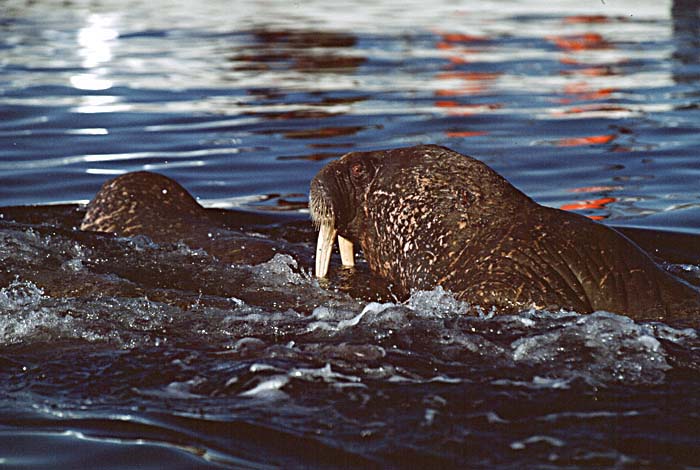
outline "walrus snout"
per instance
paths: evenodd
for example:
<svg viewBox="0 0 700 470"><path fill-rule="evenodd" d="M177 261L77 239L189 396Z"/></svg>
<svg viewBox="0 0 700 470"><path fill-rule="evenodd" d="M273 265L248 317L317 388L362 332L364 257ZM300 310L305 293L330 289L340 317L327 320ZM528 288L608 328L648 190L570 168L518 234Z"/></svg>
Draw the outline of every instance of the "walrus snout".
<svg viewBox="0 0 700 470"><path fill-rule="evenodd" d="M329 189L329 185L335 186L333 181L324 181L330 178L331 173L322 170L311 182L309 207L312 219L319 231L317 242L315 265L315 276L322 279L327 276L334 241L337 237L342 264L346 266L354 266L354 247L352 242L338 233L336 217L336 204L331 196L333 191Z"/></svg>

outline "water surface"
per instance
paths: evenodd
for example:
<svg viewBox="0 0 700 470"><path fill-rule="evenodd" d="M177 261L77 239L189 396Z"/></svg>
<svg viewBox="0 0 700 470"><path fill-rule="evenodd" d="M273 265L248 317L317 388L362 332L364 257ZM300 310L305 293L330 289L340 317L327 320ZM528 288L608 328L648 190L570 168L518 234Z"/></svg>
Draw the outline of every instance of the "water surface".
<svg viewBox="0 0 700 470"><path fill-rule="evenodd" d="M695 2L542 2L536 1L394 2L231 2L74 1L57 8L53 2L3 1L0 28L0 206L42 205L34 208L5 208L0 223L0 463L9 468L149 468L446 467L493 468L594 467L635 468L692 467L700 460L700 342L697 329L633 321L619 314L529 311L513 317L481 315L440 289L397 300L360 265L357 273L337 269L331 283L318 283L311 275L314 232L307 220L308 182L323 165L346 152L435 142L481 159L542 204L578 212L611 225L654 229L639 242L671 270L700 285L700 159L700 42L700 15ZM82 208L107 178L143 168L176 178L205 205L253 212L221 214L226 227L206 249L182 243L155 243L146 237L126 239L76 231ZM276 250L271 259L231 263L218 251L234 238Z"/></svg>

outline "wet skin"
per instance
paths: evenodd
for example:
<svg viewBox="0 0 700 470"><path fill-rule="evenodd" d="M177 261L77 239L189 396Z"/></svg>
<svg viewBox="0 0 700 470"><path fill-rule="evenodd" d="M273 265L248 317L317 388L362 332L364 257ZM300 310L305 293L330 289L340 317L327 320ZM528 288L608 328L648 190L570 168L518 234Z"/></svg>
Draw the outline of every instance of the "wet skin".
<svg viewBox="0 0 700 470"><path fill-rule="evenodd" d="M237 264L256 264L270 260L276 254L290 254L302 265L307 265L314 259L310 247L314 232L305 217L298 214L265 214L231 210L205 209L177 182L163 175L142 171L124 174L105 183L88 206L80 226L81 230L113 234L123 237L142 235L159 244L183 242L191 248L201 248L221 262ZM385 300L390 298L383 280L366 271L362 272L346 270L335 276L335 287L340 291L371 300ZM245 296L245 293L225 291L232 295Z"/></svg>
<svg viewBox="0 0 700 470"><path fill-rule="evenodd" d="M81 230L110 233L127 237L143 234L158 243L173 243L181 241L194 248L203 248L223 261L238 263L258 263L271 259L277 248L275 243L264 239L252 237L242 232L238 226L224 226L217 217L217 212L205 209L177 182L165 176L151 172L139 171L125 174L104 183L95 197L90 203L80 226Z"/></svg>
<svg viewBox="0 0 700 470"><path fill-rule="evenodd" d="M312 218L319 231L316 264L316 275L323 278L328 272L331 247L337 235L341 244L343 264L353 264L352 246L359 245L371 270L392 282L399 294L405 295L414 289L431 289L439 285L453 292L457 298L500 313L521 311L529 308L573 310L580 313L602 310L628 315L636 319L671 321L695 324L700 316L700 294L696 289L660 268L646 253L619 232L580 215L540 206L483 163L443 147L429 145L374 152L350 153L324 167L311 182L310 205Z"/></svg>

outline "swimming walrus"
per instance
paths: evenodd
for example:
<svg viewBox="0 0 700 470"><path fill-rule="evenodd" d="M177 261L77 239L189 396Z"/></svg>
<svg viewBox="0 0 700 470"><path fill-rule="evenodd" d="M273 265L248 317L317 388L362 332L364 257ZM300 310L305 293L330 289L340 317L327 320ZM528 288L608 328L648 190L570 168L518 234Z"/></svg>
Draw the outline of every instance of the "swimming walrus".
<svg viewBox="0 0 700 470"><path fill-rule="evenodd" d="M316 257L316 275L323 278L327 273L334 239L338 236L343 264L353 265L353 245L359 244L371 270L392 282L400 295L441 286L472 305L502 313L513 313L531 308L554 310L564 309L584 313L602 310L646 320L696 320L700 315L700 292L662 269L643 251L619 232L580 215L539 205L482 162L435 144L382 151L349 153L324 167L311 181L310 210L313 221L319 230Z"/></svg>
<svg viewBox="0 0 700 470"><path fill-rule="evenodd" d="M223 261L250 264L266 261L273 257L280 244L262 238L249 235L240 230L240 225L252 217L239 211L218 211L202 207L188 191L175 181L163 175L146 171L138 171L124 174L105 182L88 206L80 227L83 231L105 232L124 237L143 235L158 243L173 243L182 241L192 248L201 248ZM256 216L256 220L266 220L261 216Z"/></svg>
<svg viewBox="0 0 700 470"><path fill-rule="evenodd" d="M172 237L187 233L191 225L199 225L206 217L204 209L179 183L163 175L139 170L121 175L104 183L95 197L89 204L79 229L101 232L113 233L122 236L147 235L155 241L171 241Z"/></svg>
<svg viewBox="0 0 700 470"><path fill-rule="evenodd" d="M290 255L301 264L311 262L313 251L309 244L313 233L306 217L294 214L266 213L206 208L200 205L184 187L167 176L146 171L137 171L123 174L105 182L96 195L88 204L80 226L83 231L102 232L121 237L145 236L158 244L178 243L182 242L190 248L201 249L221 262L252 265L269 261L276 255ZM218 281L214 278L206 281L208 292L240 298L252 304L261 305L261 301L276 302L278 306L285 302L284 292L273 292L268 290L263 293L248 290L250 279ZM340 285L335 285L340 291L375 300L381 300L386 291L383 281L366 272L343 273ZM308 307L302 301L309 296L297 293L294 297L295 309L302 311ZM148 280L138 277L136 282L141 285L153 281L160 286L160 279ZM138 273L138 269L131 269L128 276ZM231 286L237 286L237 290L230 290ZM327 293L332 299L335 294Z"/></svg>

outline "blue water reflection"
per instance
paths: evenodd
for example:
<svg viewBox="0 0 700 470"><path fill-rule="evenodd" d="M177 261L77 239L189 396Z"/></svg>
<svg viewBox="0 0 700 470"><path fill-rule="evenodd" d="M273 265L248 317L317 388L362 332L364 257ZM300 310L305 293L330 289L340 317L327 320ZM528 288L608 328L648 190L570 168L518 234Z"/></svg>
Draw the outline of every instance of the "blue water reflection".
<svg viewBox="0 0 700 470"><path fill-rule="evenodd" d="M10 1L3 27L2 100L4 119L0 126L0 144L3 149L1 198L4 205L88 200L105 176L149 167L176 177L204 200L306 191L306 185L325 160L349 151L429 142L440 143L484 159L541 202L559 207L590 200L613 198L605 207L581 209L597 217L621 219L697 204L699 196L691 177L697 174L697 82L693 80L697 11L692 2L646 5L621 4L580 7L573 2L556 6L510 1L507 7L490 3L407 8L399 12L389 4L360 4L340 16L314 2L287 9L280 3L250 4L233 12L221 1L191 11L183 6L164 8L137 3L126 9L112 3L96 9L80 2L56 15L46 15L46 5ZM582 188L616 188L586 194Z"/></svg>

